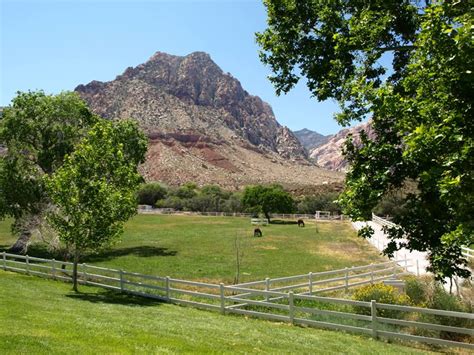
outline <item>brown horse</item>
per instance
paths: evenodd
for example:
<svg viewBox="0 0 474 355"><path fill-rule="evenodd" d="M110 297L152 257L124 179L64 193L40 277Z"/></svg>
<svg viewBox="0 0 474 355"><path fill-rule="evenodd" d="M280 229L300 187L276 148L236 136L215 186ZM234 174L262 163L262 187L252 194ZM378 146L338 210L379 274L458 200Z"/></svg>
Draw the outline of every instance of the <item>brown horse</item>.
<svg viewBox="0 0 474 355"><path fill-rule="evenodd" d="M262 237L262 230L261 232L260 228L255 228L254 231L254 237Z"/></svg>
<svg viewBox="0 0 474 355"><path fill-rule="evenodd" d="M297 223L298 225L298 227L305 227L305 223L304 223L303 219L298 219Z"/></svg>

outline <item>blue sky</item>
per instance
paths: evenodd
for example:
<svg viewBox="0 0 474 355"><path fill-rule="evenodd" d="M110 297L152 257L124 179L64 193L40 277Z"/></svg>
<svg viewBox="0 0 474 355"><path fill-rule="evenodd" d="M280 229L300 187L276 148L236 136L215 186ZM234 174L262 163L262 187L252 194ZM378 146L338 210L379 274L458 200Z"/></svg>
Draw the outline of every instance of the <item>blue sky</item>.
<svg viewBox="0 0 474 355"><path fill-rule="evenodd" d="M8 105L16 91L42 89L48 93L57 93L63 90L72 90L79 84L84 84L94 80L107 81L122 73L129 66L135 66L146 61L156 50L178 55L185 55L195 51L206 51L223 70L240 80L246 90L270 103L279 122L295 130L307 128L326 134L337 132L340 128L332 117L338 108L335 102L318 102L312 97L304 84L300 84L289 94L277 97L267 77L271 72L259 61L254 32L263 30L266 25L266 13L261 1L240 0L228 1L184 1L66 0L1 0L0 40L1 44L0 81L0 105Z"/></svg>

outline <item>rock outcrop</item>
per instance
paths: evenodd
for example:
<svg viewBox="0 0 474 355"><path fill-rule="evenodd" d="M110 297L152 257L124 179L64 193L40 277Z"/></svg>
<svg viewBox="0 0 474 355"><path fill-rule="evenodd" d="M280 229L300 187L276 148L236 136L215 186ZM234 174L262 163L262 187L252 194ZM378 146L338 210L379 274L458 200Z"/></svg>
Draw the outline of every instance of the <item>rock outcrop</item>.
<svg viewBox="0 0 474 355"><path fill-rule="evenodd" d="M328 142L332 135L323 135L317 132L305 128L294 132L295 135L306 150L309 152L318 147Z"/></svg>
<svg viewBox="0 0 474 355"><path fill-rule="evenodd" d="M343 172L347 170L348 165L342 153L345 141L348 135L352 134L356 143L359 135L362 130L366 131L369 137L373 134L370 126L370 122L365 122L350 128L343 129L329 139L326 143L315 148L310 151L310 156L317 164L317 165L326 169Z"/></svg>
<svg viewBox="0 0 474 355"><path fill-rule="evenodd" d="M144 64L128 68L114 80L107 82L93 81L86 85L79 85L75 89L88 103L92 110L103 117L111 119L131 118L137 120L150 138L149 152L143 171L148 180L159 180L173 185L192 180L200 184L213 183L235 188L251 183L277 182L289 185L314 184L341 180L341 175L325 171L316 167L308 159L307 153L294 134L287 128L278 123L269 104L245 91L238 80L217 66L206 53L196 52L183 57L157 52Z"/></svg>

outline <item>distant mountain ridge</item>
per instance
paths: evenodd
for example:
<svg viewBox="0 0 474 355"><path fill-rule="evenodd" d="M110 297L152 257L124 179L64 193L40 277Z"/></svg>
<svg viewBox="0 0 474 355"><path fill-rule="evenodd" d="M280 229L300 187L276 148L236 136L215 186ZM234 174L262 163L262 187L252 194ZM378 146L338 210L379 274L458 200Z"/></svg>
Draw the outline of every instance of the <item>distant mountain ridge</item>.
<svg viewBox="0 0 474 355"><path fill-rule="evenodd" d="M303 146L308 152L321 145L325 144L333 135L324 135L314 131L305 128L300 130L293 132Z"/></svg>
<svg viewBox="0 0 474 355"><path fill-rule="evenodd" d="M94 112L108 119L131 118L138 121L149 137L150 141L148 154L143 173L148 180L158 180L174 185L189 181L195 181L201 184L216 183L223 186L236 188L249 183L277 183L298 186L341 181L343 176L316 167L308 159L308 154L292 131L278 123L269 104L245 91L238 80L221 69L205 52L195 52L185 56L178 56L157 52L146 62L135 67L129 67L114 80L107 82L92 81L88 84L77 86L75 90L85 99Z"/></svg>
<svg viewBox="0 0 474 355"><path fill-rule="evenodd" d="M349 128L342 129L337 133L329 138L327 142L312 149L309 153L311 159L316 162L318 166L331 170L345 172L348 167L348 163L343 156L342 152L346 139L349 134L352 134L357 144L360 131L364 130L370 137L374 134L370 125L370 121L368 121Z"/></svg>

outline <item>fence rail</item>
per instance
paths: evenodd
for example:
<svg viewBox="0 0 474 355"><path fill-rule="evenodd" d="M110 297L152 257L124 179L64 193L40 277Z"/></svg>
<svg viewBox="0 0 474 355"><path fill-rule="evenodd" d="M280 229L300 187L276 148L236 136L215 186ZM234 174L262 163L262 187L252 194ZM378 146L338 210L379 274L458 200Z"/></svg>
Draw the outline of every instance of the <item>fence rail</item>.
<svg viewBox="0 0 474 355"><path fill-rule="evenodd" d="M390 262L316 273L256 281L234 285L215 284L142 274L84 264L80 264L78 269L79 283L86 285L92 285L167 302L227 313L241 314L261 318L317 327L329 328L365 334L375 337L395 338L431 344L461 347L474 350L474 343L448 340L435 336L410 335L410 329L424 329L454 333L470 336L471 342L474 335L474 327L470 326L463 327L446 324L434 324L427 321L404 320L385 316L381 312L385 310L468 320L471 324L474 320L473 313L465 313L379 303L375 301L367 302L313 295L324 290L314 288L315 285L343 282L338 286L325 287L324 289L348 288L367 283L364 277L369 277L368 283L384 278L387 270L393 276L394 270L398 276L405 271L396 266L396 261ZM71 263L56 260L16 255L3 252L0 267L4 270L21 272L71 282ZM321 303L346 307L342 310L333 310L323 309ZM280 283L298 282L298 284L281 286ZM332 277L326 280L316 280L317 277ZM380 272L383 276L373 277L376 271Z"/></svg>
<svg viewBox="0 0 474 355"><path fill-rule="evenodd" d="M250 218L255 215L249 213L227 212L209 212L187 211L174 211L150 208L149 209L141 208L137 210L141 214L151 214L174 215L186 215L205 216L228 217L246 217ZM331 220L348 220L347 216L343 215L333 214L326 215L310 214L276 214L271 214L271 218L292 219L297 219L301 218L306 219Z"/></svg>
<svg viewBox="0 0 474 355"><path fill-rule="evenodd" d="M398 226L394 223L378 216L372 213L372 221L378 223L379 225L389 227L389 228ZM467 258L469 260L474 259L474 249L472 249L466 246L461 246L461 251L463 256Z"/></svg>
<svg viewBox="0 0 474 355"><path fill-rule="evenodd" d="M472 249L468 247L463 246L462 248L461 246L462 251L462 255L468 259L469 260L470 260L474 259L474 249Z"/></svg>

